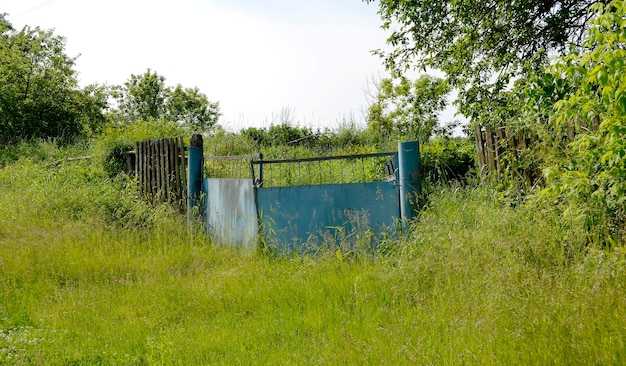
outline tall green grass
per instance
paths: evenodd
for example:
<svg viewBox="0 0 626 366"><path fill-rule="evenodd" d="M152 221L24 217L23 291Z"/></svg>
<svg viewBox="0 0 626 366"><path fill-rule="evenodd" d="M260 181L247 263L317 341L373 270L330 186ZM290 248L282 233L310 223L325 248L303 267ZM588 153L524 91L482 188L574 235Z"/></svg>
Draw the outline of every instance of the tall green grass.
<svg viewBox="0 0 626 366"><path fill-rule="evenodd" d="M280 160L301 159L345 155L358 155L379 152L372 146L359 146L351 145L341 148L334 146L323 149L319 145L316 149L304 146L261 146L239 134L229 134L219 133L207 138L204 144L205 160L205 176L213 178L252 178L252 173L249 155L257 155L262 153L262 160ZM308 161L263 165L263 179L265 187L276 186L287 186L317 184L334 184L379 181L385 181L385 161L392 157L369 157L336 160ZM260 178L259 165L254 164L254 178ZM222 157L246 156L245 158L234 160L223 160Z"/></svg>
<svg viewBox="0 0 626 366"><path fill-rule="evenodd" d="M205 364L624 364L626 356L626 252L622 247L611 251L565 244L560 233L530 209L502 206L488 188L436 188L426 207L405 238L387 242L381 255L322 255L287 259L241 253L235 249L215 247L202 233L189 228L182 217L165 207L152 208L136 200L132 184L120 178L109 178L97 159L45 165L69 152L46 146L51 151L45 158L26 157L0 168L0 364L106 365Z"/></svg>

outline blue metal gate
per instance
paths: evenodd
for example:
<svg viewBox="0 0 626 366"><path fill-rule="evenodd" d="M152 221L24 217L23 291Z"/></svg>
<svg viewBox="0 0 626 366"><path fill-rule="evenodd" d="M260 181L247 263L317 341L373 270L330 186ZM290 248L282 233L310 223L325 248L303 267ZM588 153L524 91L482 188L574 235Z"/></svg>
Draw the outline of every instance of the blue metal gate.
<svg viewBox="0 0 626 366"><path fill-rule="evenodd" d="M281 252L295 252L304 253L358 241L375 248L377 242L383 235L392 234L415 213L410 200L419 190L419 147L417 142L400 143L398 152L295 159L263 160L261 155L242 157L249 161L249 178L232 179L204 177L204 162L201 146L190 146L189 151L189 211L191 216L201 217L208 233L217 243L233 245L252 250L256 249L261 238L263 244ZM355 172L355 166L361 165L368 176L358 176ZM216 159L236 159L220 157ZM337 182L337 177L344 179Z"/></svg>

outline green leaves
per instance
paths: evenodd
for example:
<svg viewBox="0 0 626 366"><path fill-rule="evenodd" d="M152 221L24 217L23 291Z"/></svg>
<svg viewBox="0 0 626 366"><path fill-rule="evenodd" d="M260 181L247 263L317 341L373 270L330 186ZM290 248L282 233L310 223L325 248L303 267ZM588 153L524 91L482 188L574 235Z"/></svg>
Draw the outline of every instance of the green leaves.
<svg viewBox="0 0 626 366"><path fill-rule="evenodd" d="M218 102L209 102L205 94L201 93L197 87L191 88L184 88L179 84L170 92L165 104L166 114L167 118L171 120L182 124L187 127L193 132L205 132L210 130L217 122L221 115Z"/></svg>
<svg viewBox="0 0 626 366"><path fill-rule="evenodd" d="M438 115L447 105L447 96L451 89L445 80L427 75L423 75L413 82L403 76L395 80L389 79L382 79L377 86L377 94L374 102L368 109L367 117L369 129L382 140L393 135L400 139L415 139L424 144L433 134L438 124Z"/></svg>
<svg viewBox="0 0 626 366"><path fill-rule="evenodd" d="M379 13L385 23L397 25L387 42L394 48L389 52L380 52L390 70L401 72L410 66L443 70L450 86L460 91L456 102L459 112L475 121L519 125L539 135L541 142L532 146L545 170L546 188L541 195L565 217L575 217L578 224L585 225L591 241L610 243L626 241L626 54L626 2L622 0L599 2L591 0L546 2L541 0L472 2L452 0L442 2L381 0ZM399 116L393 114L392 97L385 97L371 111L370 115L386 117L396 124ZM393 87L391 92L405 92L403 88Z"/></svg>
<svg viewBox="0 0 626 366"><path fill-rule="evenodd" d="M541 0L512 1L494 0L483 2L471 2L459 0L435 1L406 1L380 0L379 11L385 29L394 28L386 42L392 47L391 51L377 51L390 71L401 73L410 68L440 70L445 73L451 86L461 91L457 103L462 114L473 119L486 119L493 113L491 103L495 101L515 108L516 101L500 94L510 88L510 82L548 64L550 55L567 54L570 40L580 47L583 32L586 28L587 10L594 0L575 1L569 0L548 2Z"/></svg>
<svg viewBox="0 0 626 366"><path fill-rule="evenodd" d="M197 87L191 88L183 88L180 84L173 88L165 86L165 78L148 69L144 74L140 75L131 74L130 78L124 85L114 87L112 95L118 100L118 108L112 112L114 118L127 123L141 121L166 119L180 124L192 132L207 132L215 125L221 115L218 102L209 102L205 94L201 93Z"/></svg>
<svg viewBox="0 0 626 366"><path fill-rule="evenodd" d="M12 143L23 139L56 138L66 141L82 136L89 130L88 126L95 126L102 118L101 112L91 109L87 112L81 107L92 102L90 93L84 93L78 88L74 66L74 60L64 53L66 39L54 35L52 31L46 31L36 28L26 27L17 32L6 19L0 14L0 81L0 143Z"/></svg>
<svg viewBox="0 0 626 366"><path fill-rule="evenodd" d="M155 119L159 119L164 113L164 104L168 91L165 85L165 78L148 69L144 74L140 75L131 74L130 78L121 86L114 87L114 95L118 102L118 108L121 115L128 121Z"/></svg>
<svg viewBox="0 0 626 366"><path fill-rule="evenodd" d="M626 75L624 66L626 38L625 26L626 10L623 0L616 0L605 5L597 4L592 7L593 19L585 36L584 46L577 52L573 52L565 56L547 70L554 75L564 75L573 87L555 105L555 113L551 120L554 124L574 123L588 126L588 132L580 134L568 147L564 156L556 161L569 167L557 178L548 176L548 185L560 185L560 191L555 195L560 196L566 211L574 212L585 217L588 228L599 241L610 243L626 240L626 208L625 204L626 187ZM601 120L596 129L592 128L595 118Z"/></svg>

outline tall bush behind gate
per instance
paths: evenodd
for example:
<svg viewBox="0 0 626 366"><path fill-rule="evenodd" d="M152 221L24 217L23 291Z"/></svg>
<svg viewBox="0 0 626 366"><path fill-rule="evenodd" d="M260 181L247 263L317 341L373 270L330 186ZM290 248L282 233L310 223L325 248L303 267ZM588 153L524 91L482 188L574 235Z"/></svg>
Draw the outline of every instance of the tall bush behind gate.
<svg viewBox="0 0 626 366"><path fill-rule="evenodd" d="M546 70L554 86L561 88L563 97L554 104L554 113L550 117L547 124L534 123L538 129L564 130L567 124L573 124L577 130L585 132L577 135L572 143L552 148L546 160L546 187L541 193L539 201L557 208L564 219L572 225L580 225L586 228L589 235L588 240L607 244L623 242L626 237L626 75L626 6L624 0L616 0L607 4L597 3L590 9L595 16L585 36L585 41L581 49L575 49ZM599 119L600 123L597 131L590 128L594 119Z"/></svg>

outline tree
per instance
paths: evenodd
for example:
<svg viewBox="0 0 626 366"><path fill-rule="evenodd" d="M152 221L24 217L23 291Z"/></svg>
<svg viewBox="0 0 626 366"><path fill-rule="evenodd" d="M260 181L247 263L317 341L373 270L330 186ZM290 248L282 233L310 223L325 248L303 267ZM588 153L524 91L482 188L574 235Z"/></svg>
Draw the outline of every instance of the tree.
<svg viewBox="0 0 626 366"><path fill-rule="evenodd" d="M427 75L423 75L413 82L404 77L400 77L394 84L394 79L384 79L376 86L377 91L376 100L369 106L367 115L368 127L378 138L387 139L392 136L399 138L417 139L421 143L425 143L433 134L438 125L439 113L447 107L447 98L450 88L445 80Z"/></svg>
<svg viewBox="0 0 626 366"><path fill-rule="evenodd" d="M191 88L183 88L179 83L172 91L165 106L167 118L171 120L182 124L188 127L194 132L200 132L209 131L217 122L221 114L219 108L219 102L210 102L204 94L200 92L197 87Z"/></svg>
<svg viewBox="0 0 626 366"><path fill-rule="evenodd" d="M108 97L109 99L109 89L107 86L98 84L90 84L81 90L82 96L79 100L78 107L81 112L80 120L85 129L86 129L93 135L100 133L106 124L106 118L103 111L109 108Z"/></svg>
<svg viewBox="0 0 626 366"><path fill-rule="evenodd" d="M591 8L593 17L581 48L561 58L545 71L545 75L550 75L540 85L545 89L550 80L553 89L558 90L562 97L554 103L555 111L549 120L550 128L558 130L569 124L581 132L566 148L552 153L546 176L548 185L544 192L551 204L558 203L563 206L563 214L578 220L584 220L578 224L588 227L589 233L605 243L626 242L626 72L626 0L614 0L607 4L598 3ZM599 120L597 130L592 127L594 120Z"/></svg>
<svg viewBox="0 0 626 366"><path fill-rule="evenodd" d="M102 121L102 111L95 108L98 104L91 93L79 89L75 72L73 68L75 60L64 54L65 38L54 35L52 31L46 31L36 28L25 27L20 31L15 30L6 19L6 15L1 14L0 22L0 142L9 143L24 139L51 138L59 138L67 141L85 134L88 130L87 126L94 127ZM91 106L86 111L83 106Z"/></svg>
<svg viewBox="0 0 626 366"><path fill-rule="evenodd" d="M385 29L396 27L386 42L393 48L390 52L377 51L384 59L388 69L401 73L411 66L426 69L438 69L446 74L451 86L460 90L457 102L460 112L470 118L477 119L490 113L487 108L492 102L508 104L509 95L501 95L510 85L511 81L530 70L537 70L546 65L551 56L568 53L570 42L580 47L587 22L592 15L587 11L591 5L602 1L592 0L500 0L478 1L457 0L437 1L433 0L416 1L379 0L379 12ZM374 0L363 0L368 4Z"/></svg>
<svg viewBox="0 0 626 366"><path fill-rule="evenodd" d="M165 112L165 101L170 91L165 86L165 78L148 69L144 74L140 75L131 74L130 78L122 86L114 87L114 95L118 100L118 107L119 111L124 118L129 121L156 119L161 118Z"/></svg>
<svg viewBox="0 0 626 366"><path fill-rule="evenodd" d="M165 78L148 69L144 74L140 75L131 74L130 79L121 86L113 87L112 95L118 100L117 110L113 111L113 115L125 122L143 121L152 119L156 120L167 119L181 124L193 132L202 132L209 131L217 122L221 114L218 102L209 102L205 94L201 93L197 87L191 88L183 88L180 84L173 88L165 86Z"/></svg>

